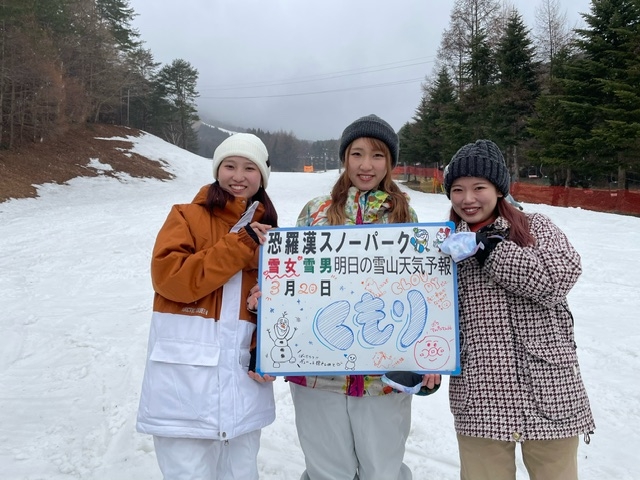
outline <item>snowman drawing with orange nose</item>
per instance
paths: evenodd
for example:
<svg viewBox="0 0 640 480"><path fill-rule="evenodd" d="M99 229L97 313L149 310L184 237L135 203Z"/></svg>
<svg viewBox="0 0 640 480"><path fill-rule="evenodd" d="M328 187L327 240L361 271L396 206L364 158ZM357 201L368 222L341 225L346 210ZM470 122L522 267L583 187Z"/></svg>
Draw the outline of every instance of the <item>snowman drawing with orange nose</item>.
<svg viewBox="0 0 640 480"><path fill-rule="evenodd" d="M289 323L289 321L286 316L288 312L284 312L282 316L278 319L274 325L275 338L270 329L267 329L269 336L274 343L274 347L271 349L270 356L274 364L274 368L279 368L281 363L294 363L295 361L292 350L289 345L289 342L293 337L298 327L294 327L292 332Z"/></svg>

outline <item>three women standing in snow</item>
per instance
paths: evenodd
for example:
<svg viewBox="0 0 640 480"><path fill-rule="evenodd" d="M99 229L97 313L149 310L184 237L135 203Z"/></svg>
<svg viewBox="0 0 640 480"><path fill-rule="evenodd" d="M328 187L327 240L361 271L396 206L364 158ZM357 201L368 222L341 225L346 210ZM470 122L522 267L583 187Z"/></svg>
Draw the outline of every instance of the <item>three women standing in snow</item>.
<svg viewBox="0 0 640 480"><path fill-rule="evenodd" d="M450 216L457 229L440 247L457 261L461 358L461 374L450 378L449 396L458 440L462 480L515 480L515 446L521 443L523 460L532 479L577 480L577 451L580 434L587 438L595 427L577 360L572 317L565 298L581 274L580 257L561 230L542 214L524 214L504 200L509 192L509 175L498 147L492 141L482 140L462 147L451 160L443 182L452 204ZM271 172L266 148L256 136L237 133L224 141L214 153L214 184L203 187L191 204L174 206L159 233L153 253L151 272L156 294L137 427L139 431L153 435L158 462L166 480L188 477L258 479L257 458L261 429L275 420L272 379L248 370L254 344L256 316L245 302L257 276L257 254L269 228L277 226L277 214L265 190ZM375 375L289 377L298 433L307 466L301 480L409 480L413 476L402 460L410 428L412 396L392 391ZM417 216L390 174L398 159L398 136L386 122L373 114L356 120L343 131L339 153L345 168L329 195L316 198L304 205L296 226L417 223ZM440 380L439 375L424 375L423 384L433 389Z"/></svg>

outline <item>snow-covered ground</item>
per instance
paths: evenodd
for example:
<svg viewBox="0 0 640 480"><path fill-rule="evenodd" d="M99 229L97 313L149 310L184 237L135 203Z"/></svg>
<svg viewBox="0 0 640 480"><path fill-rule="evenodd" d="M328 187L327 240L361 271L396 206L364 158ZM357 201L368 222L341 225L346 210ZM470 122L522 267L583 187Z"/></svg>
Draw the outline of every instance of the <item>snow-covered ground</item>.
<svg viewBox="0 0 640 480"><path fill-rule="evenodd" d="M0 203L0 476L3 480L57 480L78 478L96 480L160 480L151 437L136 433L134 423L144 363L152 297L149 273L150 254L155 236L173 203L190 202L200 186L212 182L211 162L147 135L131 139L136 153L167 162L177 177L172 181L141 180L123 176L118 180L104 176L76 179L64 186L46 185L38 189L40 197ZM581 480L639 479L637 453L640 449L640 318L640 218L529 204L524 208L547 214L565 231L582 256L584 273L569 297L576 323L579 358L598 427L590 445L580 444L579 459ZM412 429L405 459L417 480L457 480L457 449L445 386L435 396L414 398ZM277 420L263 431L260 464L263 480L297 480L304 466L296 434L288 386L280 379L276 380ZM313 196L328 192L338 175L336 171L321 173L272 173L268 190L279 212L281 226L291 226L304 203ZM449 206L445 196L409 192L421 222L445 220ZM109 168L93 160L93 169ZM528 478L520 461L520 479Z"/></svg>

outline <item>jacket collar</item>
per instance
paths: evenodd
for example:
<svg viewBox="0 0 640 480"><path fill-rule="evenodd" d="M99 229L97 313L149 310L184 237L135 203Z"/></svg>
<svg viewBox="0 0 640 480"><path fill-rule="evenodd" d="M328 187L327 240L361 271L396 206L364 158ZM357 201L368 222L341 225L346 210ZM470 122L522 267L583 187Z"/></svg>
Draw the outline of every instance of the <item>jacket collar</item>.
<svg viewBox="0 0 640 480"><path fill-rule="evenodd" d="M224 222L230 225L235 225L247 208L251 201L245 198L239 197L234 197L233 199L227 202L224 209L214 209L214 216L219 218ZM198 192L192 202L192 203L205 207L207 195L210 185L204 185ZM260 204L253 217L254 220L260 220L264 214L264 206Z"/></svg>
<svg viewBox="0 0 640 480"><path fill-rule="evenodd" d="M345 211L349 224L355 224L359 206L362 216L362 220L364 224L378 223L380 218L390 209L390 205L387 201L389 194L379 190L375 190L363 192L353 186L349 188L347 200L345 206Z"/></svg>

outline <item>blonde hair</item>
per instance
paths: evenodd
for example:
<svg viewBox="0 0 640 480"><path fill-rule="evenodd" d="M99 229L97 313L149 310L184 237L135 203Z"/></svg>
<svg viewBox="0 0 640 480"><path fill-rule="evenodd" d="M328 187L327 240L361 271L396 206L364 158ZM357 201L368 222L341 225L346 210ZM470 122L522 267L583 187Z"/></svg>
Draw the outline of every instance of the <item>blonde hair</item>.
<svg viewBox="0 0 640 480"><path fill-rule="evenodd" d="M375 138L365 137L360 137L366 139L372 148L379 149L384 153L386 161L386 172L385 176L376 189L383 191L389 195L390 207L390 214L389 219L390 223L408 223L412 221L408 199L395 182L392 177L392 172L393 168L391 160L391 154L387 144ZM327 217L329 225L344 225L346 221L345 207L349 189L353 185L348 174L348 165L350 152L353 142L345 150L344 170L333 187L331 193L331 204L327 210Z"/></svg>

